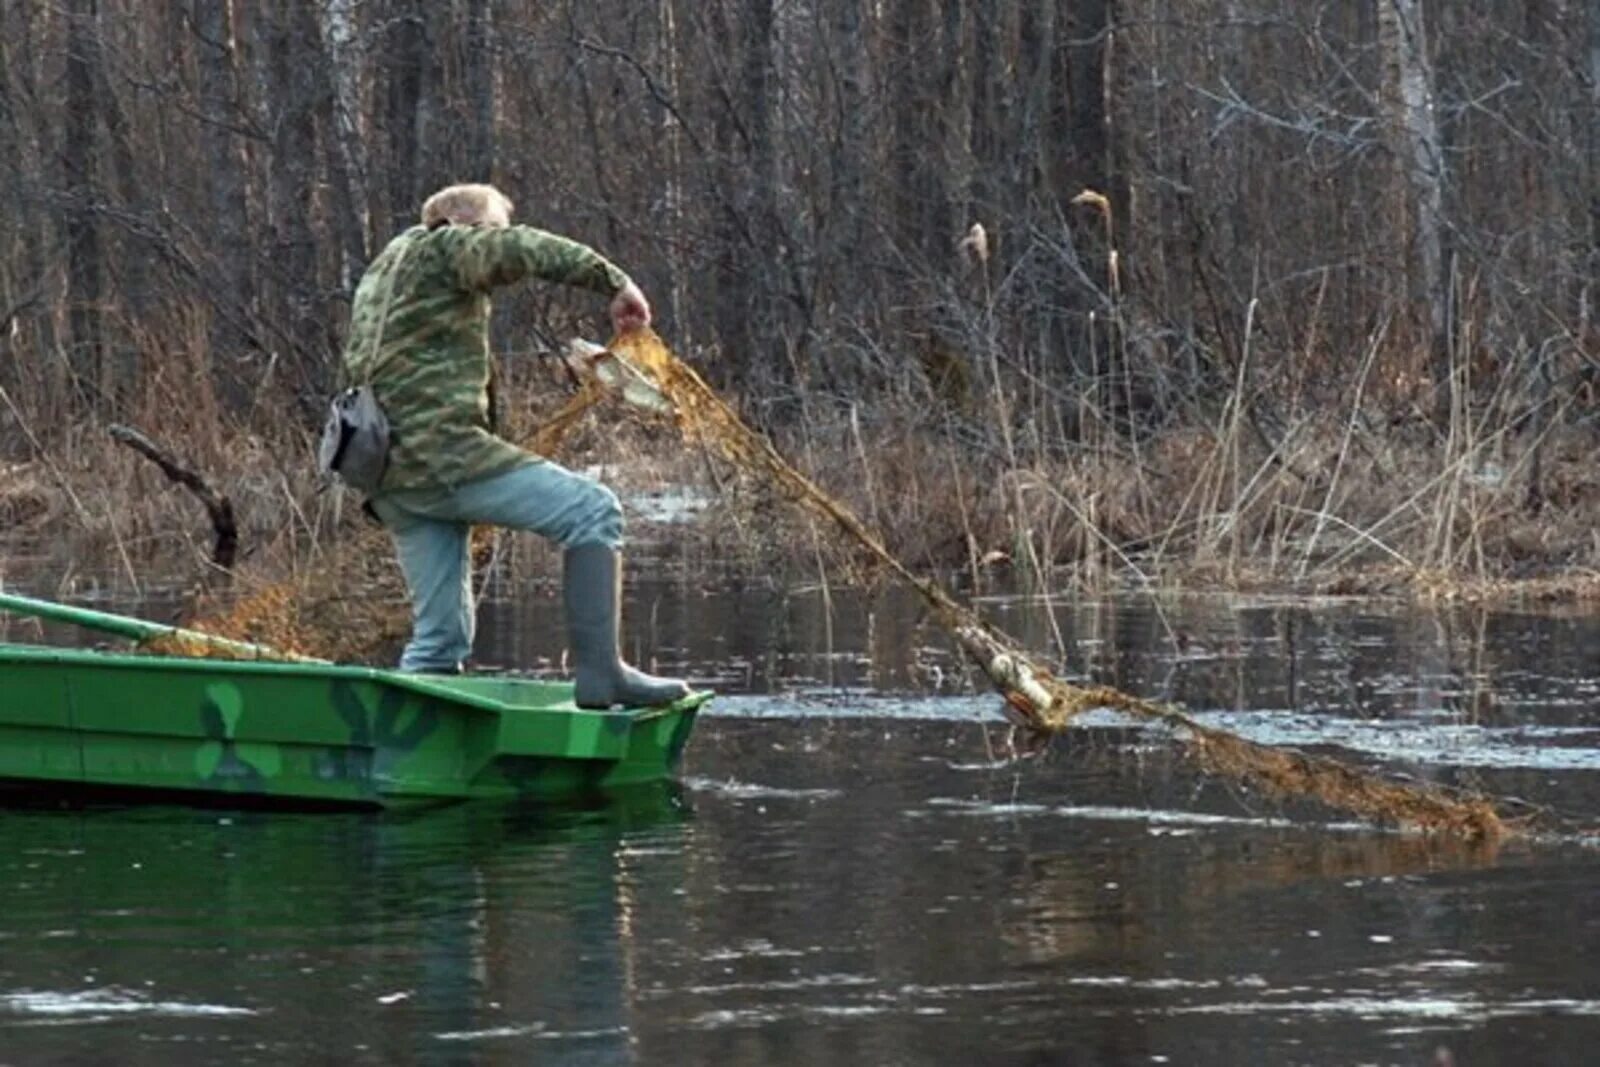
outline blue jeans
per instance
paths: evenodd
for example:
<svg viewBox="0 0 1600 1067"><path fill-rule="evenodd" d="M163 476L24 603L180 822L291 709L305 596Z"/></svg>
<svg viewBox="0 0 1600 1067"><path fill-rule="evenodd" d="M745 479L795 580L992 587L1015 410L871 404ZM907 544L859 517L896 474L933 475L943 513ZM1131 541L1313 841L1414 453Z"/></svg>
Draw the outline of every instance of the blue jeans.
<svg viewBox="0 0 1600 1067"><path fill-rule="evenodd" d="M595 544L618 548L622 540L622 514L616 494L601 484L548 461L539 461L452 488L401 490L375 495L370 504L393 536L411 597L414 623L412 636L399 663L402 670L452 670L470 655L475 626L468 541L471 524L480 523L536 532L566 547Z"/></svg>

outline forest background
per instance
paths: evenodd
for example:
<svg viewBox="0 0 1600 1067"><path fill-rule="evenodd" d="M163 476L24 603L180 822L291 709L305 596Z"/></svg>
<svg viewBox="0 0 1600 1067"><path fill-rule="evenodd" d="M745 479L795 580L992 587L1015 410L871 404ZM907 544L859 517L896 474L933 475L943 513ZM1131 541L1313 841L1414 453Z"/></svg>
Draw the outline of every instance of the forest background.
<svg viewBox="0 0 1600 1067"><path fill-rule="evenodd" d="M1600 208L1600 0L1055 0L302 0L0 0L0 536L13 558L89 567L185 566L210 546L192 500L106 432L127 423L174 451L235 503L247 549L269 543L289 555L334 520L312 472L311 445L335 370L351 293L363 267L433 189L454 180L493 180L517 201L519 219L587 241L630 270L655 302L660 332L816 478L872 520L910 563L983 576L1006 565L1083 577L1462 593L1507 588L1571 597L1600 589L1600 473L1595 470ZM536 284L497 299L498 407L509 434L531 433L566 393L545 359L569 336L603 329L603 300ZM569 463L607 462L610 477L711 483L708 537L740 532L781 556L794 529L742 520L766 507L760 492L618 420L613 409L573 439Z"/></svg>

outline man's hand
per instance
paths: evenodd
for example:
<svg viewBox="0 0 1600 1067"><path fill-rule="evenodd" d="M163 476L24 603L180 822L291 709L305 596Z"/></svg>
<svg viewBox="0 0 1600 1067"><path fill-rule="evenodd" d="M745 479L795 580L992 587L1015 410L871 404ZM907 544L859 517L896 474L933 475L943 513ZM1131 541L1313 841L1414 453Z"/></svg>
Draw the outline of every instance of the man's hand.
<svg viewBox="0 0 1600 1067"><path fill-rule="evenodd" d="M630 280L612 299L609 309L614 329L618 333L649 326L652 320L651 308L644 295L635 283Z"/></svg>

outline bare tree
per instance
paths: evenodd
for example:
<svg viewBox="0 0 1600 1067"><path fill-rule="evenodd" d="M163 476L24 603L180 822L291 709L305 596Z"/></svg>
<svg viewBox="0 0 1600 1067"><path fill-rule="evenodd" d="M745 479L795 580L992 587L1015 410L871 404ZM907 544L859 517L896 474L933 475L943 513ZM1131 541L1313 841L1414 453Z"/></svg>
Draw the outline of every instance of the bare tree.
<svg viewBox="0 0 1600 1067"><path fill-rule="evenodd" d="M65 73L67 106L61 153L64 226L67 260L67 299L71 326L72 368L76 386L97 397L104 367L101 324L104 267L100 229L96 219L99 197L95 83L99 47L96 0L72 0L64 9L67 26Z"/></svg>
<svg viewBox="0 0 1600 1067"><path fill-rule="evenodd" d="M1588 199L1589 230L1587 255L1580 261L1580 276L1586 279L1582 286L1583 298L1580 302L1586 319L1580 332L1588 336L1588 327L1599 312L1594 306L1597 299L1595 280L1600 277L1600 122L1594 121L1594 116L1600 113L1600 0L1589 0L1587 7L1587 31L1588 109L1590 120L1585 127L1585 159L1583 185L1589 190Z"/></svg>
<svg viewBox="0 0 1600 1067"><path fill-rule="evenodd" d="M242 410L248 406L254 384L248 371L251 342L244 327L253 297L254 249L241 136L241 89L238 72L233 0L194 0L189 23L198 72L196 89L205 180L209 190L209 230L214 234L207 258L210 274L218 282L211 296L214 316L211 340L213 377L219 393L231 409Z"/></svg>
<svg viewBox="0 0 1600 1067"><path fill-rule="evenodd" d="M325 70L332 89L331 110L334 152L330 168L335 194L335 214L342 252L340 276L345 292L353 292L361 268L365 265L372 232L366 189L369 178L368 154L361 130L363 110L359 82L364 58L358 42L354 0L322 0L319 10L323 52L312 59L316 66Z"/></svg>
<svg viewBox="0 0 1600 1067"><path fill-rule="evenodd" d="M1395 168L1396 233L1400 241L1408 293L1422 341L1434 356L1432 370L1435 383L1442 388L1449 377L1447 299L1443 246L1443 200L1444 172L1433 77L1424 27L1423 0L1378 0L1377 17L1378 42L1384 69L1382 98L1388 143Z"/></svg>
<svg viewBox="0 0 1600 1067"><path fill-rule="evenodd" d="M350 291L376 246L410 220L431 185L468 176L503 182L527 219L596 244L645 282L675 338L728 356L714 367L720 385L748 388L776 425L831 390L852 403L928 388L934 368L977 367L1035 399L1017 418L1040 455L1081 444L1075 412L1087 397L1130 439L1176 417L1211 422L1242 382L1265 421L1312 417L1328 397L1343 398L1375 336L1381 343L1371 402L1409 413L1423 363L1443 385L1453 352L1484 364L1472 403L1528 408L1532 367L1576 376L1591 358L1599 235L1600 1L1442 5L1410 0L1308 5L1299 0L991 0L667 0L648 6L617 0L331 0L273 5L200 0L154 7L136 0L0 1L0 168L21 209L0 223L0 312L21 303L6 336L7 380L35 382L57 409L118 408L157 379L138 353L169 350L193 360L236 414L291 411L325 381ZM593 308L542 288L499 303L497 330L507 339L548 338ZM957 250L973 222L984 225L984 269ZM1247 349L1273 353L1240 372ZM950 433L993 433L953 420Z"/></svg>
<svg viewBox="0 0 1600 1067"><path fill-rule="evenodd" d="M488 181L493 177L495 157L496 100L499 86L497 52L492 43L495 37L492 0L467 0L462 34L464 78L469 117L466 174L476 180Z"/></svg>
<svg viewBox="0 0 1600 1067"><path fill-rule="evenodd" d="M323 313L318 284L318 235L314 227L316 203L307 193L307 178L317 156L318 69L315 65L297 62L297 57L317 54L318 30L311 9L303 5L259 13L257 26L266 39L260 51L266 56L265 97L276 105L262 115L271 155L267 173L268 230L273 251L264 264L274 277L275 319L294 355L294 364L308 375L314 373L324 332L319 322Z"/></svg>

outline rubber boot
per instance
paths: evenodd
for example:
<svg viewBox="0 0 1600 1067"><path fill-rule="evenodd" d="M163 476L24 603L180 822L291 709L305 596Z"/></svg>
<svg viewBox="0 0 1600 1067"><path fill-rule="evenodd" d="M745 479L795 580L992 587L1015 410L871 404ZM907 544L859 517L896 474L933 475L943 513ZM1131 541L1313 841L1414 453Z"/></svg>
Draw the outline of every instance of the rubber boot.
<svg viewBox="0 0 1600 1067"><path fill-rule="evenodd" d="M618 551L602 545L582 545L567 549L564 560L563 595L570 650L574 665L576 702L581 708L604 709L617 704L633 707L659 706L688 695L689 687L681 680L659 678L639 671L621 661L619 652L620 588L620 559Z"/></svg>
<svg viewBox="0 0 1600 1067"><path fill-rule="evenodd" d="M419 668L412 672L424 675L447 676L462 676L466 671L462 664L458 663L452 666L438 666Z"/></svg>

